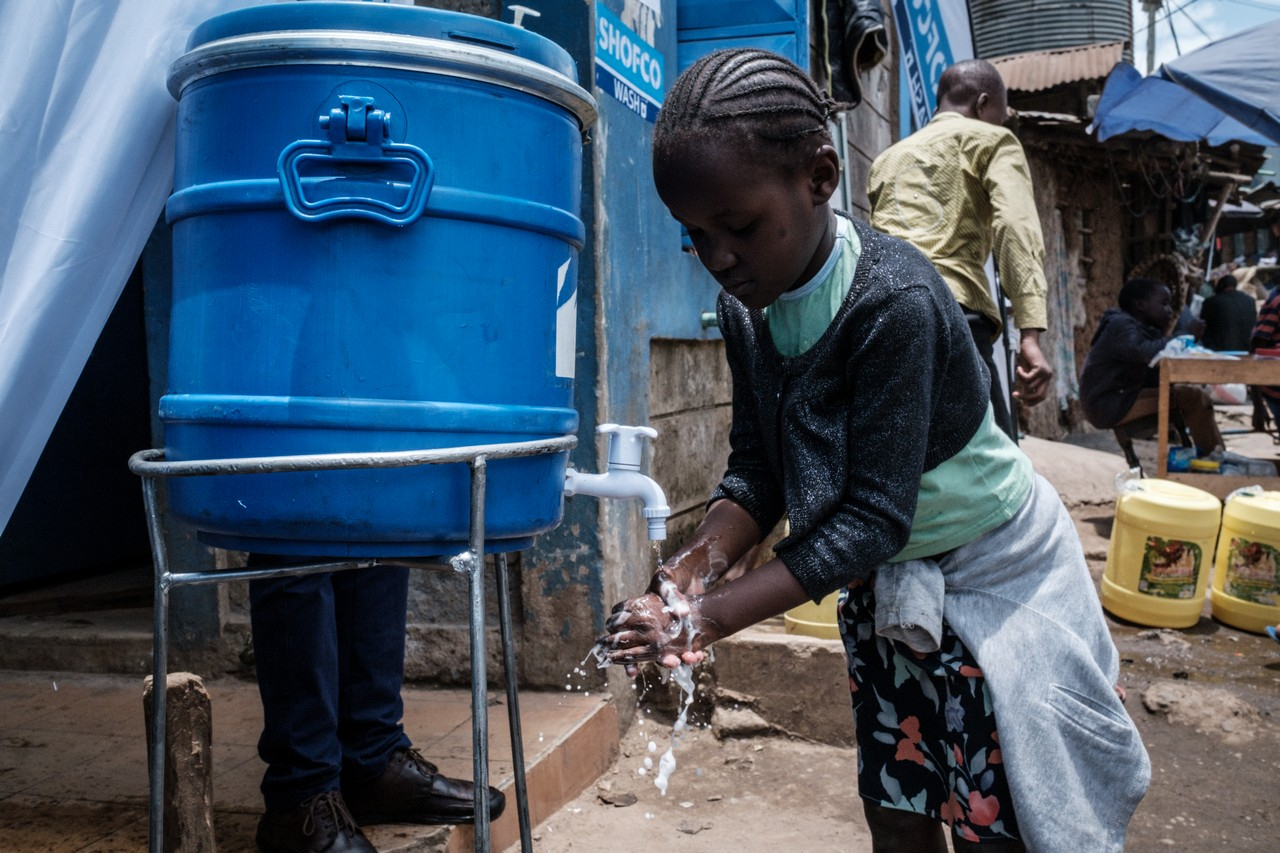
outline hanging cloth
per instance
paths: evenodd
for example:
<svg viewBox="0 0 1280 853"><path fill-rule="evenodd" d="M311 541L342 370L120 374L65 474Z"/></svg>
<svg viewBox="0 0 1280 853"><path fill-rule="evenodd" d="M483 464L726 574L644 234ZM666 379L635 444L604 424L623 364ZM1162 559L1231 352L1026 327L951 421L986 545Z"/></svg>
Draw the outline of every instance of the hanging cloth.
<svg viewBox="0 0 1280 853"><path fill-rule="evenodd" d="M880 0L824 0L826 46L826 57L832 94L836 100L856 105L862 101L860 74L879 64L888 52L888 38L884 23L885 14Z"/></svg>
<svg viewBox="0 0 1280 853"><path fill-rule="evenodd" d="M181 54L193 26L214 15L264 0L188 0L158 3L153 0L4 0L0 5L0 32L7 35L0 59L0 148L0 329L0 515L3 531L66 401L162 210L172 185L176 103L165 87L168 65Z"/></svg>

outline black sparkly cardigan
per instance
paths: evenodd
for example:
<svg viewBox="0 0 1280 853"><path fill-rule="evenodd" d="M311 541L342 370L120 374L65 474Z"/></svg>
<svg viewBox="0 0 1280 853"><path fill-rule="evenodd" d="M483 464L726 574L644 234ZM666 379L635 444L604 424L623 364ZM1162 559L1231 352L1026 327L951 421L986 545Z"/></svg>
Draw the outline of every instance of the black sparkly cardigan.
<svg viewBox="0 0 1280 853"><path fill-rule="evenodd" d="M970 441L986 414L990 382L956 300L926 257L909 244L853 221L862 245L852 285L830 327L812 348L796 357L781 356L772 342L765 317L722 291L716 308L733 380L733 420L727 471L709 500L728 498L742 505L765 532L771 530L786 512L791 533L775 547L778 556L815 601L855 579L864 578L907 544L922 474L951 457Z"/></svg>

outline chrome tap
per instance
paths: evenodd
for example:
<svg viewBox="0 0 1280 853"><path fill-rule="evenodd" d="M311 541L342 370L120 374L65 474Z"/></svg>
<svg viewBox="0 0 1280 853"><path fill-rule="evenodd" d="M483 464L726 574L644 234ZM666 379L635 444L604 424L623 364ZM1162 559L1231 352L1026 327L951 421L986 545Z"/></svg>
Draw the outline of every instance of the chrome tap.
<svg viewBox="0 0 1280 853"><path fill-rule="evenodd" d="M666 520L671 514L663 490L655 481L640 472L641 462L645 438L656 438L658 432L650 427L622 426L615 424L602 424L597 427L597 433L609 435L608 469L604 474L585 474L570 468L566 471L564 495L571 496L578 494L613 499L638 498L643 502L643 514L648 524L648 538L653 541L666 539Z"/></svg>

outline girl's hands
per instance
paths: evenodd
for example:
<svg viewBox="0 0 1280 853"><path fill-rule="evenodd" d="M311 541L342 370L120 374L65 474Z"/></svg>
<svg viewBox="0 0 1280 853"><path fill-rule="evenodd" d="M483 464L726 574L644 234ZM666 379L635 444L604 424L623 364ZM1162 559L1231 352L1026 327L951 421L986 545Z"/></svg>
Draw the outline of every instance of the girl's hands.
<svg viewBox="0 0 1280 853"><path fill-rule="evenodd" d="M677 592L687 596L704 594L714 581L716 575L705 554L700 552L684 552L675 556L656 571L652 577L647 592L656 594L665 599L664 586L669 585Z"/></svg>
<svg viewBox="0 0 1280 853"><path fill-rule="evenodd" d="M708 618L704 613L705 597L717 598L725 581L742 573L734 565L760 543L763 534L749 513L742 506L727 498L713 503L702 523L688 542L654 574L645 594L617 604L606 621L606 633L599 638L593 650L599 661L623 665L629 677L636 675L641 661L656 661L669 668L700 662L705 655L704 649L734 630L719 624L726 619L723 607L716 611L720 616Z"/></svg>
<svg viewBox="0 0 1280 853"><path fill-rule="evenodd" d="M717 639L713 627L703 618L700 595L687 595L679 590L676 582L664 571L655 574L649 593L616 604L606 623L606 633L598 641L610 662L623 665L628 676L636 676L640 662L655 661L668 668L675 668L682 664L696 664L705 657L704 649Z"/></svg>

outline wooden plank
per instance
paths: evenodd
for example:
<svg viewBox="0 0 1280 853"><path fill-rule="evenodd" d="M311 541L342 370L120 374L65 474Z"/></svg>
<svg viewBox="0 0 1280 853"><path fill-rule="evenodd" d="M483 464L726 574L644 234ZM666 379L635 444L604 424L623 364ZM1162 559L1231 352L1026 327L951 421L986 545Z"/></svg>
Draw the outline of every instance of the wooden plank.
<svg viewBox="0 0 1280 853"><path fill-rule="evenodd" d="M1280 490L1280 477L1255 477L1191 473L1168 473L1168 431L1169 385L1177 383L1271 385L1280 385L1280 359L1248 357L1236 359L1168 358L1161 360L1158 406L1159 438L1158 444L1157 475L1162 478L1196 487L1222 498L1239 488L1258 484L1268 490Z"/></svg>
<svg viewBox="0 0 1280 853"><path fill-rule="evenodd" d="M649 395L651 421L669 415L731 403L732 385L722 340L680 340L659 338L651 340L650 349Z"/></svg>
<svg viewBox="0 0 1280 853"><path fill-rule="evenodd" d="M1167 475L1168 455L1169 406L1169 389L1170 381L1169 372L1161 368L1158 390L1157 433L1157 475L1162 478ZM1160 363L1165 364L1170 360L1166 359Z"/></svg>
<svg viewBox="0 0 1280 853"><path fill-rule="evenodd" d="M1184 383L1197 383L1216 384L1239 383L1254 385L1280 385L1280 359L1247 357L1234 359L1186 358L1169 358L1161 360L1161 381L1171 384Z"/></svg>
<svg viewBox="0 0 1280 853"><path fill-rule="evenodd" d="M653 445L651 474L664 490L673 513L701 507L723 475L728 455L728 436L732 418L730 406L690 411L653 420L661 436Z"/></svg>
<svg viewBox="0 0 1280 853"><path fill-rule="evenodd" d="M200 677L187 671L167 674L164 757L164 853L214 853L216 849L213 821L212 715L210 697ZM152 728L153 678L147 675L143 687L143 703L148 749L153 745Z"/></svg>

